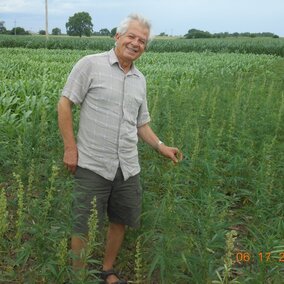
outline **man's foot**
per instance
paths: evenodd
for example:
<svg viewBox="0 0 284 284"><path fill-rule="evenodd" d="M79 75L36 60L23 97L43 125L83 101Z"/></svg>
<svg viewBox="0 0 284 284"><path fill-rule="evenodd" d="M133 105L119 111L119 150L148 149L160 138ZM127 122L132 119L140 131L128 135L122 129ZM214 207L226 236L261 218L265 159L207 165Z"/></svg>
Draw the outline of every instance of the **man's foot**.
<svg viewBox="0 0 284 284"><path fill-rule="evenodd" d="M105 282L103 283L108 284L126 284L128 283L124 280L119 279L118 275L117 275L113 269L109 269L111 270L103 271L101 273L101 277Z"/></svg>

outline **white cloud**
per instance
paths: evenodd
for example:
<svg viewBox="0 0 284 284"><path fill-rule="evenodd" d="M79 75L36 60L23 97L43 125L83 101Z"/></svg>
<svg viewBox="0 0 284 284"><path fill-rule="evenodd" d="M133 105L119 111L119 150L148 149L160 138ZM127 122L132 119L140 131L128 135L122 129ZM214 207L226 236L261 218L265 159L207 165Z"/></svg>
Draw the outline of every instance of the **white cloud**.
<svg viewBox="0 0 284 284"><path fill-rule="evenodd" d="M49 22L51 27L55 26L59 26L63 29L68 18L77 12L85 11L89 13L93 20L95 31L104 28L112 28L118 24L125 16L132 12L137 12L142 14L149 18L153 25L154 32L158 33L163 32L174 34L185 34L189 28L193 27L199 29L207 30L211 32L236 31L240 32L243 31L254 32L269 31L274 32L280 35L284 35L284 30L280 23L283 22L284 0L223 0L174 0L75 0L48 0ZM6 22L7 28L11 28L16 20L19 25L37 30L42 27L45 10L45 0L0 0L0 19Z"/></svg>
<svg viewBox="0 0 284 284"><path fill-rule="evenodd" d="M38 14L39 9L43 9L45 4L44 5L44 0L42 1L32 0L26 1L28 0L1 0L0 5L0 13L23 13Z"/></svg>

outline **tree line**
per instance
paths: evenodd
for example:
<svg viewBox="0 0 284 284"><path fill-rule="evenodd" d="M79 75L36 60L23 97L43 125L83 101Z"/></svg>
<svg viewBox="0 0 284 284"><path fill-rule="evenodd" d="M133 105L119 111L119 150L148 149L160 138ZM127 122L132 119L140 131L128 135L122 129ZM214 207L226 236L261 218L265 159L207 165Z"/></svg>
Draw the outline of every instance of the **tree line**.
<svg viewBox="0 0 284 284"><path fill-rule="evenodd" d="M79 12L71 16L68 21L65 25L67 35L74 36L109 36L113 37L116 32L116 27L110 30L104 28L98 31L93 31L93 25L91 16L86 12ZM4 21L0 21L0 34L21 35L30 35L30 32L21 27L14 27L13 29L9 30L6 29ZM51 34L54 35L61 35L62 33L61 28L55 27L57 28L53 28ZM46 30L41 30L37 33L41 35L46 35Z"/></svg>
<svg viewBox="0 0 284 284"><path fill-rule="evenodd" d="M237 37L252 37L250 38L259 37L268 37L279 38L279 36L273 33L268 32L256 33L251 33L247 32L241 33L236 32L232 33L224 32L220 33L216 33L212 34L207 31L204 31L196 29L190 29L186 35L183 36L188 39L207 38L218 38Z"/></svg>
<svg viewBox="0 0 284 284"><path fill-rule="evenodd" d="M67 35L74 36L109 36L113 37L116 32L116 27L110 30L106 28L102 29L99 32L93 31L93 27L92 18L87 12L79 12L71 16L66 24L65 24ZM188 32L183 37L188 39L207 38L216 38L239 37L268 37L279 38L279 36L270 32L254 33L244 32L246 33L237 33L239 32L231 33L225 32L212 34L209 32L196 29L189 29ZM9 31L4 26L5 22L0 20L0 34L25 35L31 33L20 27L16 27ZM52 31L52 35L62 35L61 29L55 27ZM37 33L44 35L46 34L46 30L41 30ZM164 32L159 35L167 36Z"/></svg>

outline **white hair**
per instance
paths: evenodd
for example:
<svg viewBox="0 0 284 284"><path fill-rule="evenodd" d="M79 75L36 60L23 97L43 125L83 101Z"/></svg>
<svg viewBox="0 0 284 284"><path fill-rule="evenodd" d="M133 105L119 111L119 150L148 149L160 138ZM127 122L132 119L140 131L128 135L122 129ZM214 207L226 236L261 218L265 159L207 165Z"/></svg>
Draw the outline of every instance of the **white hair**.
<svg viewBox="0 0 284 284"><path fill-rule="evenodd" d="M148 42L152 39L151 30L151 22L141 15L137 14L131 14L128 16L123 20L122 21L117 28L116 32L121 34L125 34L127 31L131 22L134 21L135 21L139 22L142 26L146 27L149 31L149 35Z"/></svg>

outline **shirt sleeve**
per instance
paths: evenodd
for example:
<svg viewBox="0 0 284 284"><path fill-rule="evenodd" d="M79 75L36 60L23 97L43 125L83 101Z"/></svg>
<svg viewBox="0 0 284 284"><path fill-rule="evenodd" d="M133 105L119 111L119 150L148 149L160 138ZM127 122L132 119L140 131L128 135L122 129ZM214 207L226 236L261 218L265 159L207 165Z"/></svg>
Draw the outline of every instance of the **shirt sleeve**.
<svg viewBox="0 0 284 284"><path fill-rule="evenodd" d="M88 91L91 81L90 77L91 69L91 63L88 57L89 56L85 56L76 63L72 69L68 77L65 85L62 92L62 96L64 96L71 100L74 104L81 104L83 101Z"/></svg>

